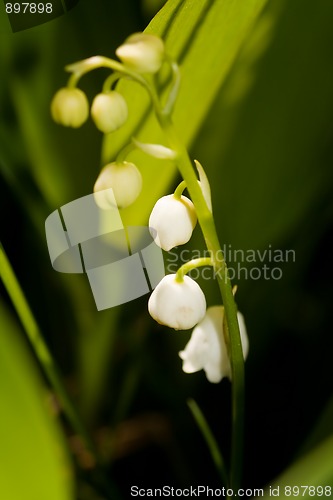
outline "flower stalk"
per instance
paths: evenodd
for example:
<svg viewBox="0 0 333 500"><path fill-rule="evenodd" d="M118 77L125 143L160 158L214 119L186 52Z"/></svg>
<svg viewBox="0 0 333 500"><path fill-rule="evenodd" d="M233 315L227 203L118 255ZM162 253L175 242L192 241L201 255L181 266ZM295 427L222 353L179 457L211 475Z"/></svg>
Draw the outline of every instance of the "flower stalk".
<svg viewBox="0 0 333 500"><path fill-rule="evenodd" d="M186 181L182 181L177 187L174 193L174 197L179 200L180 200L184 190L186 189Z"/></svg>
<svg viewBox="0 0 333 500"><path fill-rule="evenodd" d="M170 117L154 105L156 115L163 131L168 140L170 147L177 152L177 165L180 173L185 182L189 193L196 209L199 224L212 260L225 310L227 329L230 344L232 375L232 439L231 462L231 478L230 483L235 491L240 487L242 473L243 443L244 393L245 386L244 375L244 362L239 327L237 317L237 307L235 303L226 262L221 256L223 256L212 213L209 209L197 180L197 177L187 150L180 140Z"/></svg>
<svg viewBox="0 0 333 500"><path fill-rule="evenodd" d="M143 144L133 139L134 145L148 154L157 158L172 159L176 164L183 180L173 195L162 197L156 204L152 213L149 225L163 236L160 246L167 251L176 245L186 243L191 235L197 218L203 234L210 258L191 261L180 268L175 276L169 275L162 280L153 293L150 300L150 313L157 321L177 329L189 328L197 323L191 321L185 321L183 317L172 322L161 305L162 296L169 296L172 287L181 295L185 305L187 299L183 293L187 286L196 297L204 310L206 306L204 300L190 278L184 275L195 267L209 265L214 267L225 312L224 319L224 333L230 349L232 388L232 442L230 474L229 484L236 493L241 483L243 443L244 391L244 363L240 332L237 316L237 309L230 280L218 237L212 212L209 183L201 165L196 161L196 165L201 182L198 182L197 173L186 149L171 119L179 88L180 80L179 66L164 51L163 42L152 35L136 34L126 40L116 52L122 63L102 56L93 57L67 66L66 70L72 73L68 83L68 88L75 88L80 78L88 72L102 67L111 69L114 73L105 82L103 91L109 91L118 78L129 78L144 87L149 94L155 114L169 147L159 145ZM155 78L146 78L144 72L156 74L165 61L171 68L171 81L168 94L163 104L157 91ZM170 215L163 221L160 216L166 206L175 207L174 213L178 213L182 203L188 203L189 214L181 213L178 224L182 232L181 237L173 231L165 237L164 230L173 226L170 222ZM124 160L131 150L133 144L119 153L117 160ZM192 201L181 195L186 186ZM188 228L186 237L184 228Z"/></svg>

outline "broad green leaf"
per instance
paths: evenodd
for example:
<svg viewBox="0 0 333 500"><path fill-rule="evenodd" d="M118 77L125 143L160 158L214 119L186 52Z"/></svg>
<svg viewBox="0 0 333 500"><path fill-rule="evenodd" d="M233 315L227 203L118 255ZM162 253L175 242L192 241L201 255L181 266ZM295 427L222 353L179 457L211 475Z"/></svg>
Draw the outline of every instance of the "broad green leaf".
<svg viewBox="0 0 333 500"><path fill-rule="evenodd" d="M331 497L333 485L333 435L322 443L312 451L296 462L286 471L279 476L270 486L274 489L279 488L277 498L281 499L293 497L297 496L305 499L310 498L317 498L320 496L326 497ZM306 489L306 486L319 487L323 487L325 492L325 486L332 488L329 494L321 493L316 494L316 490ZM287 495L290 491L288 487L295 488L295 492L299 491L299 495ZM265 492L264 496L269 496L269 488Z"/></svg>
<svg viewBox="0 0 333 500"><path fill-rule="evenodd" d="M65 450L64 439L59 428L51 409L51 401L31 359L26 346L21 340L19 330L16 323L0 301L0 398L1 402L0 423L0 461L1 465L0 484L0 497L7 500L35 500L39 499L56 500L69 500L74 498L72 473L69 459Z"/></svg>
<svg viewBox="0 0 333 500"><path fill-rule="evenodd" d="M199 2L195 0L180 0L168 2L149 24L147 31L162 36L165 40L168 53L180 63L182 80L180 91L174 114L174 122L184 142L190 145L198 131L211 105L254 21L265 4L265 0L237 1L231 2L227 0L204 0ZM129 119L126 125L116 133L108 135L104 143L103 163L113 159L118 151L134 136L143 142L165 144L156 120L149 111L149 102L144 90L131 82L122 82L118 87L126 98L129 106ZM154 203L165 191L175 175L175 166L139 155L133 155L139 165L144 177L144 187L141 195L133 206L125 210L123 215L130 224L144 224Z"/></svg>
<svg viewBox="0 0 333 500"><path fill-rule="evenodd" d="M307 438L301 449L303 453L314 447L329 436L333 434L333 396L331 396L322 412L319 417L318 420Z"/></svg>
<svg viewBox="0 0 333 500"><path fill-rule="evenodd" d="M314 16L312 0L296 0L292 2L277 0L269 3L254 27L213 107L197 144L196 153L204 165L209 177L217 180L212 182L213 208L224 239L236 248L258 248L292 236L298 224L305 223L309 213L323 197L328 197L332 186L332 173L327 155L330 139L327 133L331 122L333 107L332 91L333 77L330 48L333 42L333 35L330 21L333 15L333 4L324 0L318 0Z"/></svg>

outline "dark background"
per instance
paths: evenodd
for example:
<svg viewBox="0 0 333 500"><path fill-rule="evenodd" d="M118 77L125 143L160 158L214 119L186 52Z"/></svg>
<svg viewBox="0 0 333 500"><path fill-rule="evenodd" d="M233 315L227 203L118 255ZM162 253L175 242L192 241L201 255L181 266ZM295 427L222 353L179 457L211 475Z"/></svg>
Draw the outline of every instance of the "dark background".
<svg viewBox="0 0 333 500"><path fill-rule="evenodd" d="M328 2L293 1L289 2L269 2L260 19L269 24L258 24L238 56L192 146L191 155L204 163L212 188L214 212L222 243L241 249L295 249L296 261L282 264L282 280L238 280L237 302L246 319L251 348L246 367L246 393L244 486L257 489L269 483L303 453L332 433L333 411L332 388L332 223L333 219L332 184L333 71L331 54L333 6ZM155 10L136 1L82 0L72 11L44 26L14 34L2 34L0 98L1 240L76 404L106 458L109 472L126 499L132 483L145 487L171 485L180 487L198 484L219 485L219 480L206 446L185 402L190 396L198 402L227 457L230 443L230 383L225 380L219 385L209 384L202 373L183 375L177 352L184 347L190 333L176 333L153 323L146 310L147 296L112 311L96 312L85 276L59 275L50 267L43 227L46 216L62 204L89 193L98 173L101 136L90 122L78 130L67 130L53 124L49 115L49 103L55 91L66 83L63 65L97 54L111 55L129 33L144 30ZM251 59L247 50L264 25L270 34L260 53ZM84 87L89 99L99 92L104 72L85 77ZM218 302L217 290L207 291L209 304ZM201 241L198 233L188 248L200 248ZM86 357L101 367L98 376ZM85 472L77 473L80 486ZM97 323L105 334L97 335Z"/></svg>

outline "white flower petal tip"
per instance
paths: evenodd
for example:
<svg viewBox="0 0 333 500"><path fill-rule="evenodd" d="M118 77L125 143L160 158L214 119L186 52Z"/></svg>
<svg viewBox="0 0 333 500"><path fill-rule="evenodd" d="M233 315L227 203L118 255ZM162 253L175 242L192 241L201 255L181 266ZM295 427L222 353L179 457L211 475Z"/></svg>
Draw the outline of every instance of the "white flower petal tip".
<svg viewBox="0 0 333 500"><path fill-rule="evenodd" d="M176 275L172 274L164 277L157 286L151 295L148 304L148 309L150 314L158 323L168 326L177 330L184 330L189 329L196 325L204 317L206 309L206 302L205 297L200 287L194 280L186 275L181 283L175 280Z"/></svg>
<svg viewBox="0 0 333 500"><path fill-rule="evenodd" d="M193 203L186 197L182 195L180 199L176 198L173 194L160 198L156 203L151 213L149 220L149 226L151 234L158 246L164 250L168 251L177 246L187 243L190 239L197 220L196 212Z"/></svg>
<svg viewBox="0 0 333 500"><path fill-rule="evenodd" d="M210 212L212 212L212 208L211 191L209 181L205 172L202 166L199 161L195 160L194 160L196 167L198 171L200 181L199 182L203 195Z"/></svg>
<svg viewBox="0 0 333 500"><path fill-rule="evenodd" d="M208 308L206 314L193 330L192 335L184 350L178 354L183 361L183 371L186 373L193 373L203 369L209 382L214 383L218 383L225 377L231 379L231 366L227 348L224 337L223 330L223 324L224 306L214 306ZM240 330L244 359L246 359L248 352L249 344L243 316L239 311L237 314Z"/></svg>
<svg viewBox="0 0 333 500"><path fill-rule="evenodd" d="M175 151L162 145L158 144L151 144L143 143L132 137L133 144L139 149L145 153L155 158L160 159L172 160L176 158L177 154Z"/></svg>
<svg viewBox="0 0 333 500"><path fill-rule="evenodd" d="M128 115L127 103L122 95L115 91L109 91L111 92L99 94L94 98L91 109L91 115L96 126L100 131L106 134L114 131L118 129L126 122Z"/></svg>
<svg viewBox="0 0 333 500"><path fill-rule="evenodd" d="M165 55L165 50L163 41L157 36L144 33L135 33L126 39L124 43L116 49L116 54L118 57L129 69L142 73L156 73L160 68L163 62Z"/></svg>
<svg viewBox="0 0 333 500"><path fill-rule="evenodd" d="M140 193L142 188L142 178L141 174L135 165L129 162L114 162L105 166L102 170L94 186L94 193L112 188L114 197L110 196L106 190L102 197L101 195L95 196L96 203L103 209L110 208L110 206L114 206L114 199L116 203L117 208L124 208L130 205L136 200Z"/></svg>
<svg viewBox="0 0 333 500"><path fill-rule="evenodd" d="M87 98L84 92L76 88L66 88L66 87L58 90L54 96L51 103L51 114L54 121L59 124L74 128L80 127L87 119L89 115L89 106Z"/></svg>

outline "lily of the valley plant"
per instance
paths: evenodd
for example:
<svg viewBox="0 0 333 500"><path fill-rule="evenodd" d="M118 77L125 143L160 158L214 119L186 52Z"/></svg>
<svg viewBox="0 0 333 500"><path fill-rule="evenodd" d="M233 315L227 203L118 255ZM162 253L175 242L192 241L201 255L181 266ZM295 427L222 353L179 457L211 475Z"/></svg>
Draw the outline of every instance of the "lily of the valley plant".
<svg viewBox="0 0 333 500"><path fill-rule="evenodd" d="M180 74L178 66L167 53L163 41L153 34L138 33L129 37L116 51L119 61L100 56L93 57L73 64L66 68L71 74L67 87L61 89L55 94L51 106L52 116L56 122L65 126L79 127L89 118L89 104L84 92L76 87L84 74L100 67L109 68L111 73L104 83L102 91L94 99L91 106L91 116L97 128L105 134L115 131L126 122L128 115L127 101L114 87L121 78L127 78L144 87L150 96L155 114L165 138L166 145L156 144L144 144L133 138L130 145L120 151L117 158L110 158L108 164L104 165L94 185L95 193L112 188L114 197L98 196L98 204L104 209L115 203L121 209L135 202L142 188L142 177L138 166L126 159L135 147L156 158L156 162L165 159L174 161L183 180L174 193L165 195L155 203L149 219L149 227L156 244L166 251L188 242L197 223L201 228L210 257L195 259L182 265L176 273L164 277L152 293L148 305L149 314L159 323L177 330L186 330L194 327L191 338L179 355L183 362L183 372L192 373L203 369L210 383L219 383L224 376L232 382L233 416L231 466L229 484L236 489L240 485L243 423L244 373L244 360L248 352L248 341L243 316L237 311L225 261L220 259L222 254L213 217L209 182L203 168L199 162L192 162L172 123L172 114L180 82ZM206 308L206 299L199 285L187 275L192 269L206 265L214 267L221 294L221 304ZM163 68L171 73L167 98L162 101L155 85L156 78L151 78ZM185 189L189 192L189 197L182 194Z"/></svg>

